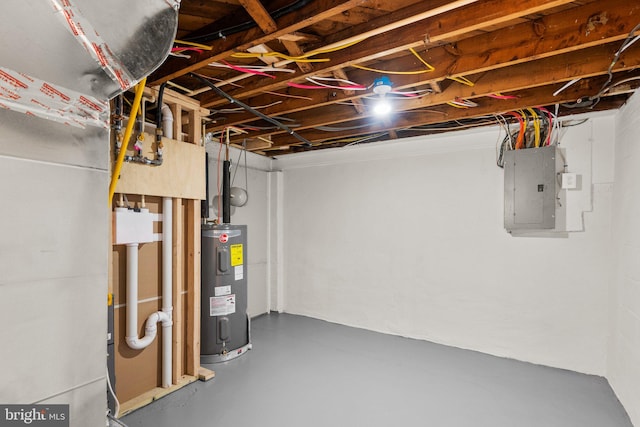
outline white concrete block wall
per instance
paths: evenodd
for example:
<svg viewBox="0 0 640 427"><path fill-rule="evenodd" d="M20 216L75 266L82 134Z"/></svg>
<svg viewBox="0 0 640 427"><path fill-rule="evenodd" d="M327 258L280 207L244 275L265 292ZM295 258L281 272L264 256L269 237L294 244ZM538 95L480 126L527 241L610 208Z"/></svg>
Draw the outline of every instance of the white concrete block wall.
<svg viewBox="0 0 640 427"><path fill-rule="evenodd" d="M286 156L276 162L276 167L284 170L285 311L393 334L414 337L551 366L602 375L606 374L607 299L612 260L610 254L612 162L587 161L581 154L580 168L571 171L600 179L593 188L593 211L585 214L586 230L564 239L510 237L503 228L503 172L495 164L496 129L465 132L299 156ZM562 141L569 151L585 148L601 151L613 151L613 139L601 137L600 128L613 132L613 114L592 119L595 123L569 129ZM584 192L592 193L591 183L584 182Z"/></svg>
<svg viewBox="0 0 640 427"><path fill-rule="evenodd" d="M616 268L611 290L610 305L609 354L607 375L611 385L628 412L635 426L640 426L640 131L640 94L636 93L627 103L616 116L615 184L614 199L614 250L616 254Z"/></svg>
<svg viewBox="0 0 640 427"><path fill-rule="evenodd" d="M106 409L106 320L108 249L109 245L107 197L108 179L108 131L93 129L81 130L0 109L0 269L0 379L0 403L70 403L71 427L104 426Z"/></svg>

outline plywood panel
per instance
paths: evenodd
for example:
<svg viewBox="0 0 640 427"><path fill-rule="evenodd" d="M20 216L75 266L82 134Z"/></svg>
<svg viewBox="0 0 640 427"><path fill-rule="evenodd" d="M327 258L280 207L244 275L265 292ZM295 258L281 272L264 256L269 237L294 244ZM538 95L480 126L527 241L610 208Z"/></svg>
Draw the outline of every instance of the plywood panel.
<svg viewBox="0 0 640 427"><path fill-rule="evenodd" d="M114 313L114 329L116 340L116 358L115 362L116 380L115 390L119 400L125 402L161 385L160 363L161 359L161 327L157 337L148 347L142 350L134 350L128 347L125 341L126 329L126 306L116 306ZM161 309L161 299L138 304L138 329L140 337L144 332L144 323L150 314Z"/></svg>
<svg viewBox="0 0 640 427"><path fill-rule="evenodd" d="M195 144L182 143L171 139L163 138L164 151L163 155L164 159L162 166L153 166L135 163L124 162L115 193L136 194L141 194L166 197L174 197L201 200L205 198L205 148ZM155 158L155 140L153 136L146 133L143 143L142 155L151 159Z"/></svg>
<svg viewBox="0 0 640 427"><path fill-rule="evenodd" d="M197 377L199 368L200 310L200 201L175 198L173 202L173 317L174 321L172 346L173 360L172 376L175 384L181 384L187 374ZM130 349L124 340L126 325L126 248L123 244L112 247L112 273L115 296L116 376L116 389L119 399L124 402L131 401L133 406L153 400L161 381L161 335L146 349L139 351ZM140 336L144 331L144 323L148 315L161 308L161 278L162 242L142 244L139 249L139 304L138 327ZM162 200L158 197L146 197L146 207L153 213L160 213ZM134 195L128 195L129 207L139 206L142 197ZM160 222L154 225L155 234L161 231Z"/></svg>

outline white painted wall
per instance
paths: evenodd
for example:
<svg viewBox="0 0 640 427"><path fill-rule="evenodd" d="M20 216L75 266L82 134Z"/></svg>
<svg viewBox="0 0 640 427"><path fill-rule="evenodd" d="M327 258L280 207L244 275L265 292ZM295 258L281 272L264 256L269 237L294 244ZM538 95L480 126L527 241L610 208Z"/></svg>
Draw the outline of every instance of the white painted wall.
<svg viewBox="0 0 640 427"><path fill-rule="evenodd" d="M616 266L610 301L611 316L609 334L609 355L607 376L614 390L627 410L634 425L640 426L640 132L640 94L636 93L620 111L616 117L615 185L613 211L614 215L614 249Z"/></svg>
<svg viewBox="0 0 640 427"><path fill-rule="evenodd" d="M270 311L283 313L285 305L284 278L284 238L283 234L284 226L284 172L275 170L269 173L268 179L269 185L269 244L268 263L269 291Z"/></svg>
<svg viewBox="0 0 640 427"><path fill-rule="evenodd" d="M382 332L423 339L498 355L603 376L606 366L607 307L608 283L611 273L610 234L613 163L613 115L597 116L584 125L568 129L561 143L568 151L569 170L584 175L584 191L590 196L577 198L593 211L584 214L585 232L572 233L569 238L513 238L503 229L503 172L495 164L496 128L392 142L284 157L273 166L284 171L284 294L286 311ZM598 153L591 166L591 151Z"/></svg>
<svg viewBox="0 0 640 427"><path fill-rule="evenodd" d="M268 200L269 193L268 176L268 170L270 166L270 159L251 153L247 153L247 168L245 169L244 155L240 156L240 151L232 147L230 154L232 165L231 175L235 177L231 185L246 188L245 170L248 175L248 203L242 207L235 207L231 217L231 224L246 224L248 237L247 262L248 294L248 313L251 318L269 311L268 237L269 233ZM222 186L222 179L218 180L218 165L219 143L211 143L206 145L209 158L210 219L215 219L217 210L213 205L213 198L218 192L218 181ZM222 163L220 163L220 173L222 170Z"/></svg>
<svg viewBox="0 0 640 427"><path fill-rule="evenodd" d="M70 403L71 427L104 426L106 410L106 376L107 284L109 236L108 231L108 137L106 132L90 128L85 131L0 109L0 287L0 361L0 402L21 404L42 403Z"/></svg>

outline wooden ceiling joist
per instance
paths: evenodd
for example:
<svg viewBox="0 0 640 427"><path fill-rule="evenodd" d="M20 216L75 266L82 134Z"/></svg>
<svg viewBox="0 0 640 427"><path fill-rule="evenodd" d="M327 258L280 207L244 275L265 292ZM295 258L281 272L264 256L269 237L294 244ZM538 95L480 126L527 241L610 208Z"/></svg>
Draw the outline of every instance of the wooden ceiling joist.
<svg viewBox="0 0 640 427"><path fill-rule="evenodd" d="M429 31L431 40L445 40L464 31L470 32L489 24L494 25L502 17L503 21L511 21L516 15L525 16L540 10L543 4L551 4L556 5L570 0L524 0L528 8L521 7L516 13L513 0L492 0L495 4L496 10L491 21L484 21L480 16L487 6L482 3L475 3L465 7L471 17L469 21L455 11L445 13L364 40L346 49L335 52L330 61L317 64L314 68L314 73L329 72L348 66L378 59L391 54L407 52L409 48L415 48L423 45L426 32ZM264 90L274 91L285 87L289 81L309 76L297 74L293 79L290 75L278 77L269 82L253 81L241 89L229 92L239 99L255 95ZM442 53L436 58L432 58L431 51L427 61L434 66L442 78L450 74L463 74L457 62L461 57L453 57L441 48ZM212 94L204 96L201 100L203 107L214 107L225 102ZM595 31L586 37L596 39L600 35ZM616 36L618 40L623 37L624 31L620 30ZM530 35L527 39L520 37L522 43L531 42ZM520 33L513 33L511 39L518 37ZM539 55L542 53L535 52L531 55ZM487 46L486 42L478 47ZM498 64L494 61L490 61L491 64ZM494 54L496 62L499 58ZM465 68L464 72L471 72Z"/></svg>
<svg viewBox="0 0 640 427"><path fill-rule="evenodd" d="M503 66L503 62L494 65L500 67L485 71L489 64L484 61L485 56L481 53L477 54L475 62L466 60L471 64L464 74L477 81L474 87L453 83L442 93L429 96L422 99L438 103L446 102L457 97L464 98L487 95L497 92L511 92L531 87L583 77L588 77L605 73L613 58L618 47L618 40L625 35L632 21L626 20L621 33L613 35L614 42L606 45L578 50L578 47L589 46L591 43L571 47L569 54L551 56L549 52L529 52L528 62L522 62L522 58L510 67ZM395 86L401 89L428 83L424 76L443 78L443 73L436 68L435 72L418 76L393 76ZM633 45L624 52L624 60L617 63L614 70L627 70L640 66L638 55L640 45ZM282 115L293 113L307 107L309 103L304 100L294 100L283 106L275 106L268 110L267 114ZM337 92L335 98L314 99L314 107L321 107L329 104L337 99L344 101L352 100L365 95L361 94L350 95ZM554 43L549 43L549 47L565 50L567 34L564 38L554 37ZM245 114L234 118L234 122L248 122L256 119L251 115ZM526 32L521 39L511 39L513 43L524 42L528 39ZM407 109L411 109L416 102L404 101ZM363 73L356 70L350 76L357 79ZM481 43L476 38L468 39L468 44ZM587 10L581 15L585 17L592 10ZM334 119L341 116L333 114ZM521 28L514 28L516 33ZM501 35L507 31L499 31Z"/></svg>
<svg viewBox="0 0 640 427"><path fill-rule="evenodd" d="M610 86L633 75L630 85L635 88L640 68L640 41L629 36L632 30L640 35L640 2L624 0L300 0L211 0L206 5L199 0L181 0L188 15L181 20L180 38L207 44L212 50L187 52L192 58L170 58L150 79L152 85L169 80L204 107L213 109L206 130L219 131L228 125L247 128L247 138L271 138L273 145L260 150L279 153L305 149L290 135L271 127L247 111L238 111L230 100L219 96L187 73L195 72L215 79L225 92L277 120L282 118L316 147L338 146L363 137L386 139L456 127L454 120L471 120L475 117L527 106L573 102L575 96L595 97L605 81ZM405 93L406 97L391 96L396 115L383 120L371 116L374 80L386 74L395 92ZM614 87L595 108L616 108L629 94L610 95L627 85ZM340 89L341 82L329 80L333 88L322 87L324 81L310 79L332 77L369 88L365 90ZM238 52L270 52L275 50L285 55L232 57ZM250 71L207 65L224 60ZM469 103L470 108L455 108L450 102ZM277 68L287 68L287 73L265 68L265 63ZM495 94L510 95L514 99L494 99ZM311 64L299 58L323 59ZM558 91L575 78L577 83ZM590 104L577 103L578 109ZM215 17L207 15L215 9Z"/></svg>
<svg viewBox="0 0 640 427"><path fill-rule="evenodd" d="M564 103L573 103L577 99L589 96L598 90L606 80L605 76L572 86L558 96L552 96L558 85L548 86L523 90L519 98L511 100L490 100L475 108L461 109L449 106L445 106L435 111L421 110L415 110L409 113L398 116L393 122L392 129L398 130L421 126L426 126L445 122L486 116L526 108ZM310 140L319 142L341 138L348 138L356 136L362 133L348 130L335 132L324 132L313 129L296 131L302 136ZM288 135L284 134L271 137L274 149L280 146L296 145L298 141ZM385 125L372 123L366 130L365 134L375 133L388 130ZM348 125L367 124L363 121L356 121Z"/></svg>
<svg viewBox="0 0 640 427"><path fill-rule="evenodd" d="M294 57L302 57L304 54L304 52L297 42L284 39L280 39L280 41L287 50L289 54ZM313 71L313 67L310 63L301 61L297 61L296 64L300 70L304 73L310 73Z"/></svg>
<svg viewBox="0 0 640 427"><path fill-rule="evenodd" d="M276 20L277 30L269 34L263 34L261 29L256 28L232 35L217 41L210 51L206 51L194 56L186 67L182 58L170 58L162 65L160 69L151 75L149 85L153 86L197 70L205 66L210 62L226 58L238 51L242 51L254 46L275 40L279 37L301 30L314 23L353 7L357 5L361 0L315 0L295 13L286 15Z"/></svg>
<svg viewBox="0 0 640 427"><path fill-rule="evenodd" d="M556 91L563 83L575 78L576 74L572 67L568 68L554 57L540 60L531 64L537 69L546 69L546 72L537 74L531 72L530 66L522 64L516 69L511 68L496 71L502 74L494 77L504 79L505 85L502 90L496 90L494 79L480 78L474 87L457 84L452 85L441 93L435 93L416 100L397 101L394 106L394 110L399 112L443 106L457 98L466 99L476 99L482 97L482 101L476 101L482 105L487 104L496 105L488 96L499 92L504 94L519 93L523 90L534 89L540 87L553 87L552 93ZM600 70L607 68L611 61L611 47L594 47L586 51L586 55L582 57L579 52L572 53L573 61L578 62L582 59L589 59L578 69L583 71L585 77L606 74ZM301 130L322 126L343 124L354 119L343 106L332 106L330 110L324 109L318 109L311 119L305 121L297 130ZM640 46L631 46L625 54L625 60L614 68L615 73L634 69L640 66ZM545 93L545 98L539 102L540 105L550 103ZM291 114L288 118L297 119L296 114ZM567 102L562 98L558 97L559 102ZM587 95L591 96L596 95L596 91ZM271 132L270 135L275 135L281 132Z"/></svg>
<svg viewBox="0 0 640 427"><path fill-rule="evenodd" d="M277 25L268 12L259 0L239 0L239 2L249 14L265 34L269 34L275 32L277 29Z"/></svg>

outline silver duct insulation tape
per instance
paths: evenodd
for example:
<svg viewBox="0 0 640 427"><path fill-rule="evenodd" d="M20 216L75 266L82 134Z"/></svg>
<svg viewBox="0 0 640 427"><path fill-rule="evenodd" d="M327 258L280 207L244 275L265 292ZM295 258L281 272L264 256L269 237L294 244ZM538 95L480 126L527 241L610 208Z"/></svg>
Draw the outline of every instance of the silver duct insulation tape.
<svg viewBox="0 0 640 427"><path fill-rule="evenodd" d="M91 126L106 127L108 116L107 100L130 88L161 65L171 50L177 29L179 1L175 0L4 0L0 23L0 65L2 69L0 80L0 107L78 127ZM15 54L19 47L21 54Z"/></svg>
<svg viewBox="0 0 640 427"><path fill-rule="evenodd" d="M82 128L89 126L108 128L109 108L108 102L61 87L27 75L0 66L0 107L69 125Z"/></svg>
<svg viewBox="0 0 640 427"><path fill-rule="evenodd" d="M136 83L135 79L115 56L109 46L94 28L90 21L85 18L81 13L78 7L72 4L71 0L51 0L57 15L61 18L71 33L91 56L97 61L108 76L117 83L123 91L128 89Z"/></svg>

